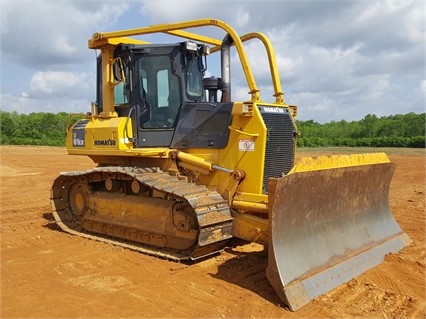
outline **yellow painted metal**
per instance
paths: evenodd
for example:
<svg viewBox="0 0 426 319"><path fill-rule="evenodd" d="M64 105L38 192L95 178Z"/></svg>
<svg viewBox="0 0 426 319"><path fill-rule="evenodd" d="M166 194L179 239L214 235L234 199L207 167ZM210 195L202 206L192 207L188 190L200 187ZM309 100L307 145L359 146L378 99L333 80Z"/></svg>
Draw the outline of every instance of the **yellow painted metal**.
<svg viewBox="0 0 426 319"><path fill-rule="evenodd" d="M234 197L232 204L233 208L242 212L253 212L263 214L269 214L269 210L268 195L266 194L258 194L242 192L237 192Z"/></svg>
<svg viewBox="0 0 426 319"><path fill-rule="evenodd" d="M289 173L318 170L334 168L347 167L373 164L386 163L391 162L385 153L364 153L362 154L337 155L329 156L309 157L305 157L300 160L293 168Z"/></svg>
<svg viewBox="0 0 426 319"><path fill-rule="evenodd" d="M257 137L260 135L257 133L251 133L243 131L235 127L231 126L229 126L229 129L234 131L240 134L245 135L251 137Z"/></svg>
<svg viewBox="0 0 426 319"><path fill-rule="evenodd" d="M230 133L227 146L222 149L188 149L184 152L206 159L211 164L220 166L231 170L238 169L248 172L236 196L242 193L249 194L262 194L263 173L263 169L254 169L258 167L264 167L265 159L264 152L266 148L267 136L267 129L261 115L256 103L240 102L236 102L234 108L241 110L242 105L251 105L250 110L251 115L247 116L239 111L235 111L230 127ZM209 175L198 177L200 183L213 187L217 187L226 181L228 174L220 171L211 171ZM247 201L247 205L253 207L262 201L254 200L254 196L248 200L247 197L241 197L240 201ZM288 105L282 105L261 103L262 106L267 106L284 108L288 109ZM265 207L261 203L261 212L265 211ZM208 164L204 169L211 170L210 164Z"/></svg>
<svg viewBox="0 0 426 319"><path fill-rule="evenodd" d="M280 79L278 72L278 68L276 64L276 60L274 50L272 45L268 37L267 37L262 33L257 32L254 32L241 36L241 41L246 42L244 41L250 40L255 38L259 39L263 43L267 53L270 70L271 78L272 76L272 81L274 88L274 95L273 95L276 99L275 103L280 104L284 104L284 93L282 90Z"/></svg>
<svg viewBox="0 0 426 319"><path fill-rule="evenodd" d="M208 37L193 33L181 30L174 30L172 31L166 31L165 33L172 35L181 37L187 39L196 40L194 41L215 45L220 47L222 44L222 40L219 40L214 38Z"/></svg>
<svg viewBox="0 0 426 319"><path fill-rule="evenodd" d="M232 203L232 207L239 210L251 212L263 213L267 214L269 211L269 207L267 203L262 203L249 201L245 200L246 201L237 200L233 199L235 200Z"/></svg>
<svg viewBox="0 0 426 319"><path fill-rule="evenodd" d="M69 113L69 114L66 126L66 131L68 134L70 127L72 126L71 122L72 123L73 118L83 118L92 119L90 118L92 117L85 113Z"/></svg>
<svg viewBox="0 0 426 319"><path fill-rule="evenodd" d="M233 219L232 236L243 239L251 242L255 242L261 244L266 245L268 241L269 233L268 219L261 218L256 216L240 213L234 211L232 214Z"/></svg>
<svg viewBox="0 0 426 319"><path fill-rule="evenodd" d="M258 194L261 193L263 174L263 170L253 169L253 167L264 167L264 150L266 146L266 140L267 130L260 113L257 107L253 107L253 116L234 116L230 126L240 130L230 130L230 132L227 146L222 149L213 149L209 150L191 149L185 150L186 152L215 160L212 164L215 164L228 169L233 170L237 168L250 173L246 175L243 185L241 185L241 191ZM199 176L200 183L214 187L217 187L224 182L228 177L227 173L217 171L213 171L209 176ZM252 134L255 133L254 136L248 136L245 132ZM242 148L243 144L247 145L246 149ZM212 155L206 155L208 151Z"/></svg>
<svg viewBox="0 0 426 319"><path fill-rule="evenodd" d="M102 90L103 112L98 116L107 118L110 117L116 117L117 115L114 109L114 83L113 76L111 68L111 63L113 60L113 54L115 46L109 45L105 45L101 47L102 59Z"/></svg>
<svg viewBox="0 0 426 319"><path fill-rule="evenodd" d="M247 103L235 102L232 109L232 115L235 116L253 116L253 104L251 103Z"/></svg>
<svg viewBox="0 0 426 319"><path fill-rule="evenodd" d="M108 45L112 45L115 46L121 44L149 44L150 42L140 40L132 38L126 37L120 37L116 38L111 38L103 39L102 42L102 46ZM94 43L93 39L89 39L88 42L88 47L91 49L97 49L101 48L98 42Z"/></svg>
<svg viewBox="0 0 426 319"><path fill-rule="evenodd" d="M127 151L126 154L132 154L135 156L145 157L164 158L168 158L170 153L173 151L168 148L162 148L156 147L158 148L134 148Z"/></svg>
<svg viewBox="0 0 426 319"><path fill-rule="evenodd" d="M66 147L70 154L80 154L89 155L91 151L108 153L111 151L120 151L121 156L126 154L123 151L129 150L134 146L130 139L133 137L131 119L121 117L103 118L98 118L92 117L84 127L84 146L78 147L74 147L75 145L76 131L71 132L71 134L67 134Z"/></svg>
<svg viewBox="0 0 426 319"><path fill-rule="evenodd" d="M126 157L154 158L157 159L167 159L169 156L169 149L158 148L146 149L142 151L139 149L132 150L132 149L127 150L110 148L101 148L95 148L97 149L89 148L77 148L67 149L68 154L73 155L86 155L90 157L95 156L99 159L103 159L99 162L109 162L110 157L122 157L123 159Z"/></svg>
<svg viewBox="0 0 426 319"><path fill-rule="evenodd" d="M258 203L260 205L268 204L268 196L267 194L255 193L250 193L239 191L235 196L234 200L239 201L254 203Z"/></svg>
<svg viewBox="0 0 426 319"><path fill-rule="evenodd" d="M217 165L230 170L238 169L247 172L244 182L239 188L235 196L234 204L230 204L236 209L251 212L268 213L268 199L266 195L262 195L263 170L253 168L253 166L264 167L264 151L266 144L267 130L256 104L250 104L250 116L243 112L235 112L232 120L229 141L227 147L222 149L188 149L176 153L182 167L201 173L198 177L198 182L216 189L230 177L228 173L215 170L212 165ZM95 156L128 156L158 158L168 158L175 150L167 148L134 148L130 139L133 137L131 119L119 117L113 118L107 118L91 117L85 128L85 147L72 147L73 134L68 134L67 147L69 154ZM237 109L241 110L243 103L235 103ZM265 104L261 105L278 107L274 104ZM279 107L288 108L284 104ZM243 148L244 143L249 147Z"/></svg>
<svg viewBox="0 0 426 319"><path fill-rule="evenodd" d="M213 170L212 166L213 164L207 161L203 158L198 156L192 155L188 153L182 152L177 152L177 156L178 160L183 162L182 164L186 163L202 170L208 173Z"/></svg>

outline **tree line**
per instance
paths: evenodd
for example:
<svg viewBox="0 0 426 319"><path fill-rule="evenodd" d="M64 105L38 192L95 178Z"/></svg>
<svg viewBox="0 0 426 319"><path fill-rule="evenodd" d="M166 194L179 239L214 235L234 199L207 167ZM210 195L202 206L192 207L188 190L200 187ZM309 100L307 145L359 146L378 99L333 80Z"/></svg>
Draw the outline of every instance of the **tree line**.
<svg viewBox="0 0 426 319"><path fill-rule="evenodd" d="M63 112L55 114L53 113L44 113L42 112L26 114L19 114L16 112L8 113L10 112L0 111L0 143L4 145L34 145L57 146L65 146L66 131L66 127L69 117L68 113Z"/></svg>
<svg viewBox="0 0 426 319"><path fill-rule="evenodd" d="M298 146L305 147L336 146L363 147L400 147L425 148L425 137L426 113L417 114L415 113L407 113L381 117L380 118L373 114L366 115L362 120L349 122L342 120L338 122L334 121L324 124L320 124L312 120L306 121L296 121L300 134L298 140Z"/></svg>
<svg viewBox="0 0 426 319"><path fill-rule="evenodd" d="M373 114L366 115L362 120L349 122L344 120L338 122L334 121L323 124L318 123L312 120L304 121L296 121L300 133L297 144L302 147L339 146L368 147L402 147L425 148L425 137L426 113L409 113L382 117L378 117ZM55 114L42 112L26 114L11 113L0 110L0 144L7 145L32 145L65 146L66 128L69 117L68 113L62 112Z"/></svg>

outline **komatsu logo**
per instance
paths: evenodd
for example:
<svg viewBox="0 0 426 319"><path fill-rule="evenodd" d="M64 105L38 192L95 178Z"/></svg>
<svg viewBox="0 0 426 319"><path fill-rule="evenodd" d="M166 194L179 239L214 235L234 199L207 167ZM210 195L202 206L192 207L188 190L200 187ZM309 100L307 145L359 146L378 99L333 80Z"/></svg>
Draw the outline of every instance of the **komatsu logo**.
<svg viewBox="0 0 426 319"><path fill-rule="evenodd" d="M277 107L263 107L263 111L267 113L279 113L283 114L287 113L287 110L283 108Z"/></svg>
<svg viewBox="0 0 426 319"><path fill-rule="evenodd" d="M94 140L94 145L97 146L115 146L116 144L116 140L109 139L107 140Z"/></svg>

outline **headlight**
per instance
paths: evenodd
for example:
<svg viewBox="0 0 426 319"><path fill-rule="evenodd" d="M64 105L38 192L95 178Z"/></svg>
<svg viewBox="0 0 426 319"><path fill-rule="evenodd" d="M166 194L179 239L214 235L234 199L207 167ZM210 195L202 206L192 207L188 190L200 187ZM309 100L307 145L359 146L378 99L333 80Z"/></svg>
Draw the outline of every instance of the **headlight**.
<svg viewBox="0 0 426 319"><path fill-rule="evenodd" d="M197 43L188 41L186 43L185 41L185 46L187 50L192 51L197 51Z"/></svg>

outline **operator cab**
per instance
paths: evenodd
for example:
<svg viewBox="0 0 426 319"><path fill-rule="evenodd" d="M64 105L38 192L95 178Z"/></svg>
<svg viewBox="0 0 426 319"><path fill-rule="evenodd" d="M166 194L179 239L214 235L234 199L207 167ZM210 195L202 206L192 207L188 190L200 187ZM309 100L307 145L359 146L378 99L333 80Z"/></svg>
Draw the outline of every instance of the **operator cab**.
<svg viewBox="0 0 426 319"><path fill-rule="evenodd" d="M210 53L207 45L188 42L160 45L142 44L121 44L114 50L114 59L112 68L114 81L114 98L115 110L119 117L127 117L132 118L135 147L212 147L227 146L222 135L228 136L228 128L231 118L231 103L207 102L203 80L206 69L206 55ZM97 87L97 105L102 107L102 77L101 58L98 58ZM203 132L206 138L201 137L201 144L196 135Z"/></svg>

